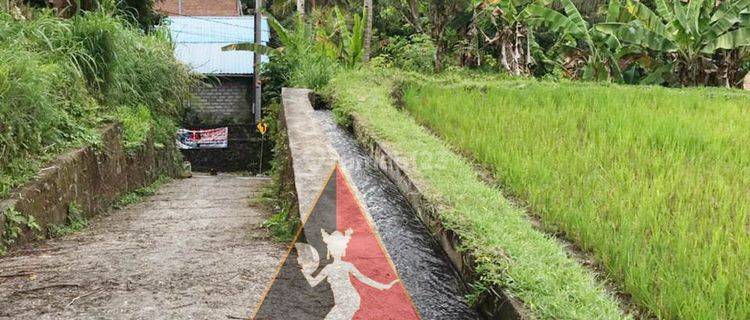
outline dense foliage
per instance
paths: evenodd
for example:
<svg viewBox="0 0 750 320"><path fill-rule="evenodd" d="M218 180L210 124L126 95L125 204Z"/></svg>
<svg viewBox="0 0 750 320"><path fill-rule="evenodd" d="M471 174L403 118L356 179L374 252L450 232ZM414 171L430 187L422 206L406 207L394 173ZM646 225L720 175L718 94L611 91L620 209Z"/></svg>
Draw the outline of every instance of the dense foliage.
<svg viewBox="0 0 750 320"><path fill-rule="evenodd" d="M550 231L566 235L585 248L593 251L596 257L638 303L664 319L750 319L750 275L747 268L750 263L750 201L747 196L750 179L750 158L745 147L750 139L749 95L727 90L682 90L655 88L519 82L495 82L489 85L461 87L430 84L415 84L405 91L405 105L418 121L428 126L453 145L491 168L506 190L526 201Z"/></svg>
<svg viewBox="0 0 750 320"><path fill-rule="evenodd" d="M68 19L57 18L50 10L0 10L0 77L0 195L5 195L9 189L33 175L42 162L66 147L94 143L99 139L96 129L103 120L127 117L132 124L147 125L141 130L150 130L153 123L163 131L173 130L174 124L170 124L181 112L182 100L189 96L188 89L192 80L186 68L173 58L172 48L166 32L158 31L148 35L111 12L104 11L82 12ZM132 133L130 137L141 140L143 133ZM172 134L156 133L162 138Z"/></svg>
<svg viewBox="0 0 750 320"><path fill-rule="evenodd" d="M583 0L464 0L456 1L380 0L375 5L374 56L380 55L379 63L424 71L424 51L431 52L431 70L440 72L453 66L498 71L518 76L559 77L633 84L660 84L670 86L714 86L739 87L750 68L750 25L750 1L742 0L716 1L676 1L666 0L648 1L626 0L599 1ZM347 1L314 1L306 6L310 22L334 9L354 13L362 9L362 3ZM294 1L270 1L269 6L281 21L293 21ZM396 55L395 44L406 49L408 60ZM320 25L312 22L316 31Z"/></svg>

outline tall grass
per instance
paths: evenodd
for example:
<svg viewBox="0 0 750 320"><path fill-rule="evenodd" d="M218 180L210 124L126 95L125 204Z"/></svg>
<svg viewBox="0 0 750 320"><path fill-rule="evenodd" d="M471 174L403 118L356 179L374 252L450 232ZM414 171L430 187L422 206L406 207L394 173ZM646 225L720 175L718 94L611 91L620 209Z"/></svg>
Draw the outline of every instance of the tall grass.
<svg viewBox="0 0 750 320"><path fill-rule="evenodd" d="M638 303L664 319L750 319L750 151L750 96L733 91L717 90L674 90L658 88L522 82L508 82L490 86L456 86L425 83L411 85L404 95L406 107L418 121L430 127L447 141L492 168L506 190L528 202L549 230L562 233L593 253L606 268L610 276L619 281Z"/></svg>
<svg viewBox="0 0 750 320"><path fill-rule="evenodd" d="M96 129L104 119L116 119L121 115L128 114L121 109L145 106L155 118L159 116L174 119L180 114L183 99L189 96L189 86L193 81L186 68L174 59L171 45L165 32L158 31L146 36L141 30L129 25L111 12L100 11L83 13L70 19L60 19L47 10L30 10L26 16L13 15L0 10L0 110L0 198L6 196L9 190L33 176L40 165L65 148L97 142L98 138ZM163 130L172 130L168 126L160 125Z"/></svg>

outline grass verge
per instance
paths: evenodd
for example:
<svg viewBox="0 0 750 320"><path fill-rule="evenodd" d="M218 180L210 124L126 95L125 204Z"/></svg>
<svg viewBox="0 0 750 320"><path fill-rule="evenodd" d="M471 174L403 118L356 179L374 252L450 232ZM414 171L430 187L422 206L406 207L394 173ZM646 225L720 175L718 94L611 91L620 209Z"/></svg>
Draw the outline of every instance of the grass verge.
<svg viewBox="0 0 750 320"><path fill-rule="evenodd" d="M522 210L516 208L496 189L482 183L470 164L450 150L444 143L424 129L408 115L400 111L393 105L390 95L394 84L399 79L391 71L377 70L346 71L335 77L327 89L334 101L334 110L338 118L345 121L348 115L355 114L374 137L388 145L404 163L417 175L416 179L422 183L428 199L442 209L440 213L444 225L462 237L465 250L475 258L479 281L474 287L479 288L501 287L514 297L520 299L533 317L541 319L615 319L626 318L614 298L607 293L602 284L597 282L593 274L567 255L561 244L534 228Z"/></svg>
<svg viewBox="0 0 750 320"><path fill-rule="evenodd" d="M452 145L490 167L506 189L527 202L551 232L560 232L594 254L596 258L639 304L649 309L660 319L750 319L750 203L747 191L750 186L750 156L746 147L750 141L750 96L742 92L719 89L673 89L585 84L564 84L509 81L478 87L421 82L409 85L404 94L405 107L420 122L431 128Z"/></svg>
<svg viewBox="0 0 750 320"><path fill-rule="evenodd" d="M287 134L280 119L281 111L281 104L277 100L269 105L268 114L263 121L270 124L268 135L274 144L274 157L271 163L271 174L272 182L266 186L257 201L274 213L270 218L263 222L262 227L267 228L275 240L282 243L289 243L293 240L300 223L295 205L296 201L292 168Z"/></svg>

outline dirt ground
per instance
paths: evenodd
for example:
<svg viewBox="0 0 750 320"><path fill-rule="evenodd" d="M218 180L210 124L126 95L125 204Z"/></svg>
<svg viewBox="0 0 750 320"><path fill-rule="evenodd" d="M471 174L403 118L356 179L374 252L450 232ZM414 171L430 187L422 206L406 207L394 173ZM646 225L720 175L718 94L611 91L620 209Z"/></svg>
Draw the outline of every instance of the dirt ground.
<svg viewBox="0 0 750 320"><path fill-rule="evenodd" d="M0 319L221 319L248 318L272 276L286 248L269 238L267 232L259 227L269 213L250 203L268 180L230 175L211 176L198 175L190 179L172 181L161 187L157 194L140 203L93 218L88 228L74 234L20 248L0 259Z"/></svg>

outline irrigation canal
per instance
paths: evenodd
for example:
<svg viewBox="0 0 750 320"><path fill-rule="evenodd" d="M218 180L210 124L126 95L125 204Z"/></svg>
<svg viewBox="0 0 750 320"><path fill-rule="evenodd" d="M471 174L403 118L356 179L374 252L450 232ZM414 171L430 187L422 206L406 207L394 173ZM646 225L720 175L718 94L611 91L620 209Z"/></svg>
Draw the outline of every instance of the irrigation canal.
<svg viewBox="0 0 750 320"><path fill-rule="evenodd" d="M457 272L394 183L389 180L357 142L351 133L336 125L329 110L320 110L314 112L314 117L322 127L328 140L339 155L340 164L348 173L353 184L359 189L365 209L371 216L379 234L418 310L423 319L476 319L477 315L466 303L464 297L465 288Z"/></svg>

